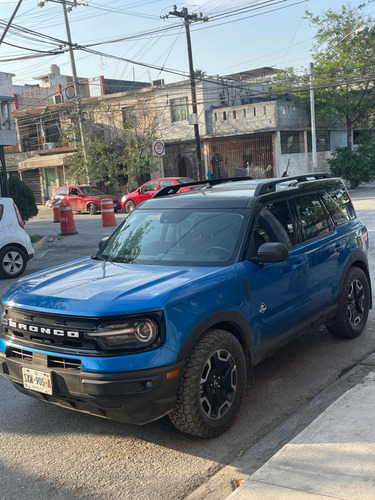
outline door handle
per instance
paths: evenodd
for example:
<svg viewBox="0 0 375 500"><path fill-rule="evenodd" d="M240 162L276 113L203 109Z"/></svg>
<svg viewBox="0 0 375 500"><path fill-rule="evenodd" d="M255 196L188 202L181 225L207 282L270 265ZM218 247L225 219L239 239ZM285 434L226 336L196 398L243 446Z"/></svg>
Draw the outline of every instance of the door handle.
<svg viewBox="0 0 375 500"><path fill-rule="evenodd" d="M297 270L301 268L303 265L307 264L307 263L306 259L305 261L297 261L296 263L292 264L292 268L293 270Z"/></svg>

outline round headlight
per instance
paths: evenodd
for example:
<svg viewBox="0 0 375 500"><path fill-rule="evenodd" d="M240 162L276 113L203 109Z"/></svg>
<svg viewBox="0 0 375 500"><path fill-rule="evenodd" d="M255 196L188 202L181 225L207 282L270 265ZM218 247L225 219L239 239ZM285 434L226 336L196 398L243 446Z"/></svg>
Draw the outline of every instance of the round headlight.
<svg viewBox="0 0 375 500"><path fill-rule="evenodd" d="M135 334L139 341L142 342L148 342L152 340L154 336L156 336L157 331L155 323L151 321L147 320L141 322L136 325Z"/></svg>

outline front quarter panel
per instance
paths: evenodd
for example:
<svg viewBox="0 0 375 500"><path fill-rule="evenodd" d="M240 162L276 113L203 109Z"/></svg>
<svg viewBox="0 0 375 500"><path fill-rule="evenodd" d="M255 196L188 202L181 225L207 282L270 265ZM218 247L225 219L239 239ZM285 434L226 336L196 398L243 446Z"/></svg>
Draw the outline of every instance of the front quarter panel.
<svg viewBox="0 0 375 500"><path fill-rule="evenodd" d="M212 283L207 292L196 295L192 298L169 308L165 312L167 336L167 346L178 354L178 361L188 356L193 346L203 333L215 325L231 323L235 330L241 331L244 335L248 334L248 344L251 345L249 324L246 322L244 310L245 292L245 287L237 282L237 268L240 264L230 266L226 275L221 274L220 279L216 284Z"/></svg>

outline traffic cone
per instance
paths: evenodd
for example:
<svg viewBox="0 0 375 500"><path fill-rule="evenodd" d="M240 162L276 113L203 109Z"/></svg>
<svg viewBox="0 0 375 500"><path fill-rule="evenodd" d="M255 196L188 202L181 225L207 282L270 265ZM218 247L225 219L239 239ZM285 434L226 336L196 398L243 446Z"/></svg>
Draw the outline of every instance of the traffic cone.
<svg viewBox="0 0 375 500"><path fill-rule="evenodd" d="M60 205L60 218L61 230L60 235L73 235L78 233L76 229L71 206L68 202L62 202Z"/></svg>
<svg viewBox="0 0 375 500"><path fill-rule="evenodd" d="M52 205L53 211L53 223L60 222L60 209L61 199L57 199Z"/></svg>
<svg viewBox="0 0 375 500"><path fill-rule="evenodd" d="M101 200L101 204L102 226L105 227L109 227L116 226L115 214L114 213L113 200L109 198L105 198Z"/></svg>

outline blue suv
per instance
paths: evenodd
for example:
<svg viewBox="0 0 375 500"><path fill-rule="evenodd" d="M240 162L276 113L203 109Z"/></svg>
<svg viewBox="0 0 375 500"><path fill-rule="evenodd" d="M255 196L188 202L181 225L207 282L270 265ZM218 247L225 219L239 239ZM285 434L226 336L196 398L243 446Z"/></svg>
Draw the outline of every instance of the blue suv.
<svg viewBox="0 0 375 500"><path fill-rule="evenodd" d="M100 247L97 255L31 275L10 286L3 295L3 330L0 337L0 373L11 380L18 390L33 397L72 409L129 423L144 424L168 414L174 425L182 431L201 437L214 437L225 431L234 421L240 409L247 379L251 379L254 365L297 336L324 323L334 336L348 339L358 336L365 327L371 302L371 288L367 257L368 231L357 217L343 182L326 174L307 174L293 177L263 180L223 179L206 181L200 190L177 193L178 187L167 187L138 207Z"/></svg>

